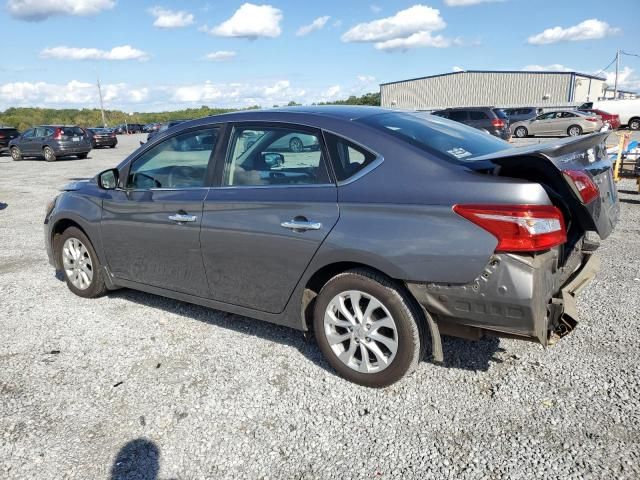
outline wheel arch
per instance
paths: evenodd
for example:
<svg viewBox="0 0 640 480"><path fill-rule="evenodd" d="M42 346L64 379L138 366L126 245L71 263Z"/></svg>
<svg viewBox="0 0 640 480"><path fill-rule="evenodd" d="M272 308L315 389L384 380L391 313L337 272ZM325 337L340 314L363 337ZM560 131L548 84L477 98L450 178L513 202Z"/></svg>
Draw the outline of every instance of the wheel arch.
<svg viewBox="0 0 640 480"><path fill-rule="evenodd" d="M58 256L55 253L58 247L57 243L64 231L71 227L77 228L90 240L93 246L94 243L91 237L85 228L78 222L68 217L64 217L56 220L50 231L50 242L54 254L53 256L56 269L62 269Z"/></svg>

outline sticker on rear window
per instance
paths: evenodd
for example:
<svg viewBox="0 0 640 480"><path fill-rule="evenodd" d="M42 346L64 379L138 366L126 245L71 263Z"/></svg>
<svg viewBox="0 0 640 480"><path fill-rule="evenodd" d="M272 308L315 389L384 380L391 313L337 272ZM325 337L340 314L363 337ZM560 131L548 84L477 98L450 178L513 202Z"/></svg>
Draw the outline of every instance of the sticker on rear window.
<svg viewBox="0 0 640 480"><path fill-rule="evenodd" d="M472 154L464 149L465 148L457 147L459 148L454 148L446 151L448 153L458 159L461 159L469 156L472 155Z"/></svg>

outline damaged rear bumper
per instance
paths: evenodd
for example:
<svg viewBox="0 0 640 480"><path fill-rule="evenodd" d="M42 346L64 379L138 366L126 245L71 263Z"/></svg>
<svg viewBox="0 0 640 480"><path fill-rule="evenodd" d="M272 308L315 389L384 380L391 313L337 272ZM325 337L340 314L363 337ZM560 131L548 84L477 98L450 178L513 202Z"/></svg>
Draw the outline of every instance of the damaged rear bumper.
<svg viewBox="0 0 640 480"><path fill-rule="evenodd" d="M555 249L535 255L495 254L475 282L464 285L456 285L429 283L407 283L408 287L417 300L434 318L440 333L474 339L478 339L485 334L490 334L536 341L546 346L552 344L573 329L578 321L575 297L588 282L593 279L599 268L599 261L596 256L584 253L577 247L568 257L563 266L559 266L559 251Z"/></svg>

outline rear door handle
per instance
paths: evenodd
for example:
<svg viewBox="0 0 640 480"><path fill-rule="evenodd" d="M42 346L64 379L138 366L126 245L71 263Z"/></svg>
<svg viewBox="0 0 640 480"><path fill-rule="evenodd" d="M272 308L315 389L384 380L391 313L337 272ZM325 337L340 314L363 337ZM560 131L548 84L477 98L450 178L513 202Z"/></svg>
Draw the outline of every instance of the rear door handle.
<svg viewBox="0 0 640 480"><path fill-rule="evenodd" d="M295 220L286 221L281 223L281 227L293 230L305 231L308 230L318 230L322 228L322 223L318 222L304 221Z"/></svg>
<svg viewBox="0 0 640 480"><path fill-rule="evenodd" d="M173 215L170 215L168 218L173 221L179 223L190 222L194 222L197 220L197 216L193 215L183 214L177 213Z"/></svg>

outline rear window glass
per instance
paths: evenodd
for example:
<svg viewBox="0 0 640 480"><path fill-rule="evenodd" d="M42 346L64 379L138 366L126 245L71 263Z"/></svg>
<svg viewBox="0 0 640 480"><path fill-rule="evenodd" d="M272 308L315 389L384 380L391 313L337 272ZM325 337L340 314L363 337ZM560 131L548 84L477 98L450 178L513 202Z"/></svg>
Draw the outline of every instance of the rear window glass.
<svg viewBox="0 0 640 480"><path fill-rule="evenodd" d="M477 157L507 149L512 147L508 143L473 128L451 121L427 114L394 112L366 117L358 121L385 132L401 140L436 156L455 163L463 163L472 161Z"/></svg>
<svg viewBox="0 0 640 480"><path fill-rule="evenodd" d="M506 113L503 110L499 109L493 109L493 111L497 117L504 120L508 119L508 117Z"/></svg>
<svg viewBox="0 0 640 480"><path fill-rule="evenodd" d="M345 139L333 134L326 132L325 137L337 180L342 181L352 177L374 161L378 156L360 147Z"/></svg>
<svg viewBox="0 0 640 480"><path fill-rule="evenodd" d="M470 119L473 120L482 120L487 119L489 118L487 114L483 111L480 111L474 110L469 112Z"/></svg>
<svg viewBox="0 0 640 480"><path fill-rule="evenodd" d="M73 137L74 136L82 136L84 135L84 131L79 127L60 127L63 136Z"/></svg>
<svg viewBox="0 0 640 480"><path fill-rule="evenodd" d="M463 121L467 119L467 112L465 111L450 111L449 114L448 118L455 121Z"/></svg>

